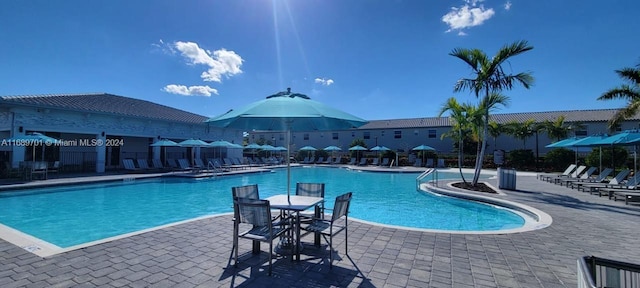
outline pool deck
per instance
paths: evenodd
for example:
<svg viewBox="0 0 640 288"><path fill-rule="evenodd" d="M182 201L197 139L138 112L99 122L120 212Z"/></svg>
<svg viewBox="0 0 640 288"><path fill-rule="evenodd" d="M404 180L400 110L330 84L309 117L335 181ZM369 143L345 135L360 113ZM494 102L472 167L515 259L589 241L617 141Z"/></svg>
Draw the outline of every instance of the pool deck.
<svg viewBox="0 0 640 288"><path fill-rule="evenodd" d="M422 232L376 226L354 220L349 222L349 256L345 255L344 233L333 239L337 250L333 269L329 270L327 246L318 249L312 246L304 249L301 262L293 262L287 257L278 256L273 263L273 277L266 276L267 256L265 243L259 257L250 253L251 242L240 240L241 261L238 268L233 267L229 259L232 244L232 227L231 214L201 219L43 258L10 243L0 239L0 286L5 287L203 287L474 287L577 287L576 261L579 257L590 255L636 263L640 260L640 206L628 205L538 180L532 173L519 173L517 177L517 191L507 191L495 197L528 205L550 214L553 218L552 225L544 229L520 233L483 235ZM485 181L497 187L496 179ZM63 178L76 183L77 178ZM303 242L313 241L309 235ZM353 201L358 201L356 192Z"/></svg>

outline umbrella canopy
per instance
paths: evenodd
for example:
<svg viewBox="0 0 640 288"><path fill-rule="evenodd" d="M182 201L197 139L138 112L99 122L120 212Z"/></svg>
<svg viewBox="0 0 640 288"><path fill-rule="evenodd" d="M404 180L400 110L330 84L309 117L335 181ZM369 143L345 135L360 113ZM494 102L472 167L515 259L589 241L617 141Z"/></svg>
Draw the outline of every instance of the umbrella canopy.
<svg viewBox="0 0 640 288"><path fill-rule="evenodd" d="M596 145L633 145L640 142L640 132L632 131L625 131L620 133L619 133L603 139L593 144Z"/></svg>
<svg viewBox="0 0 640 288"><path fill-rule="evenodd" d="M567 144L570 144L580 139L576 137L572 137L570 138L564 139L550 144L545 146L547 148L556 148L567 147L571 147L571 146Z"/></svg>
<svg viewBox="0 0 640 288"><path fill-rule="evenodd" d="M226 148L230 148L234 147L235 144L229 142L224 140L217 140L219 141L214 141L210 143L209 144L210 147L217 147Z"/></svg>
<svg viewBox="0 0 640 288"><path fill-rule="evenodd" d="M262 149L262 146L258 144L254 143L250 143L252 144L249 144L243 147L245 149Z"/></svg>
<svg viewBox="0 0 640 288"><path fill-rule="evenodd" d="M262 149L266 151L274 151L276 150L274 146L266 144L264 145L262 145L261 148Z"/></svg>
<svg viewBox="0 0 640 288"><path fill-rule="evenodd" d="M389 151L392 150L384 146L376 146L372 148L371 147L370 151Z"/></svg>
<svg viewBox="0 0 640 288"><path fill-rule="evenodd" d="M315 147L311 146L305 146L299 149L301 151L317 151L317 149Z"/></svg>
<svg viewBox="0 0 640 288"><path fill-rule="evenodd" d="M335 146L331 145L333 146L328 146L324 148L323 149L323 150L328 151L339 151L343 150L339 147Z"/></svg>
<svg viewBox="0 0 640 288"><path fill-rule="evenodd" d="M368 122L364 120L342 111L335 109L316 101L311 100L308 96L297 93L292 93L289 87L286 92L281 92L267 97L263 100L258 101L236 110L231 110L224 114L205 121L214 127L239 129L247 131L256 130L279 131L287 131L287 195L290 195L290 154L291 131L341 130L360 127Z"/></svg>
<svg viewBox="0 0 640 288"><path fill-rule="evenodd" d="M185 147L206 147L210 146L209 143L206 142L198 139L188 139L178 143L178 146Z"/></svg>
<svg viewBox="0 0 640 288"><path fill-rule="evenodd" d="M276 148L275 146L275 151L287 151L287 148L282 146L277 146Z"/></svg>
<svg viewBox="0 0 640 288"><path fill-rule="evenodd" d="M17 136L6 139L2 142L8 143L9 145L34 146L32 159L35 161L35 146L42 145L42 161L44 161L44 154L45 146L57 145L61 143L61 140L50 137L38 132L33 132L23 135Z"/></svg>
<svg viewBox="0 0 640 288"><path fill-rule="evenodd" d="M362 146L358 145L351 147L347 150L354 151L367 151L368 149Z"/></svg>
<svg viewBox="0 0 640 288"><path fill-rule="evenodd" d="M307 96L299 93L292 93L289 88L287 92L282 92L269 96L263 100L252 103L242 108L235 110L231 110L224 114L207 120L206 122L216 127L242 129L246 131L257 130L280 131L305 131L328 130L340 130L354 128L358 127L367 123L365 120L342 111L338 110L316 101L312 100Z"/></svg>
<svg viewBox="0 0 640 288"><path fill-rule="evenodd" d="M161 139L150 145L152 147L162 147L166 146L170 147L179 146L178 143L175 142L167 139Z"/></svg>
<svg viewBox="0 0 640 288"><path fill-rule="evenodd" d="M418 151L426 151L428 150L435 151L436 149L430 146L426 145L420 145L415 147L411 150Z"/></svg>

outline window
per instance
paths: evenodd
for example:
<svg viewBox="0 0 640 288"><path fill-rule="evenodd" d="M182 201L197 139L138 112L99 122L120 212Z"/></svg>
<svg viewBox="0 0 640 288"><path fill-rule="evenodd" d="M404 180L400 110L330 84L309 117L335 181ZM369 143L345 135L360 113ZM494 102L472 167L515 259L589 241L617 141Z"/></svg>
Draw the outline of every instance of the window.
<svg viewBox="0 0 640 288"><path fill-rule="evenodd" d="M284 134L280 134L279 136L279 140L284 140Z"/></svg>
<svg viewBox="0 0 640 288"><path fill-rule="evenodd" d="M402 137L402 131L400 130L395 130L394 133L394 138L397 139L401 139Z"/></svg>
<svg viewBox="0 0 640 288"><path fill-rule="evenodd" d="M333 132L332 135L332 139L334 140L338 140L339 138L339 136L337 132Z"/></svg>
<svg viewBox="0 0 640 288"><path fill-rule="evenodd" d="M437 135L436 130L428 130L428 138L436 138Z"/></svg>
<svg viewBox="0 0 640 288"><path fill-rule="evenodd" d="M366 139L370 139L370 132L364 132L363 134L363 138Z"/></svg>
<svg viewBox="0 0 640 288"><path fill-rule="evenodd" d="M585 130L576 130L575 132L575 136L578 137L587 136L587 131Z"/></svg>
<svg viewBox="0 0 640 288"><path fill-rule="evenodd" d="M352 137L355 137L355 132L353 132L351 133Z"/></svg>
<svg viewBox="0 0 640 288"><path fill-rule="evenodd" d="M308 133L304 133L303 136L303 140L309 140L309 134Z"/></svg>

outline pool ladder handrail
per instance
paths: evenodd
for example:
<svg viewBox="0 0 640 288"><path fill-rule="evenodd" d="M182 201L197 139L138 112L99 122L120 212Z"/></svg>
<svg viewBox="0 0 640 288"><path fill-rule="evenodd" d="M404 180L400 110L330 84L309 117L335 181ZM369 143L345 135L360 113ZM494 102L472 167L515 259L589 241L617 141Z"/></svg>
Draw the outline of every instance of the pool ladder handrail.
<svg viewBox="0 0 640 288"><path fill-rule="evenodd" d="M438 172L436 168L428 168L428 169L421 173L416 179L416 189L420 191L420 185L425 178L429 176L431 176L431 181L436 188L438 185Z"/></svg>
<svg viewBox="0 0 640 288"><path fill-rule="evenodd" d="M211 161L207 161L207 170L209 171L213 171L213 176L216 177L220 175L223 171L219 168L215 167L215 166Z"/></svg>

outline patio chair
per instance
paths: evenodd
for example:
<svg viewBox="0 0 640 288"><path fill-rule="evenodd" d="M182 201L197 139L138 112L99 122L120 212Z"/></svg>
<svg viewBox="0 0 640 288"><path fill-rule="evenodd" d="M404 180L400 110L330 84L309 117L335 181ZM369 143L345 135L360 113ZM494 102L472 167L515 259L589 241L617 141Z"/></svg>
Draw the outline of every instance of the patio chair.
<svg viewBox="0 0 640 288"><path fill-rule="evenodd" d="M613 168L606 168L606 169L600 172L596 177L586 179L579 179L576 181L571 182L567 183L567 186L573 189L575 189L582 185L586 183L600 183L604 182L609 175L613 172Z"/></svg>
<svg viewBox="0 0 640 288"><path fill-rule="evenodd" d="M427 160L426 158L426 163L425 167L429 168L433 168L434 166L434 159L430 158L428 158Z"/></svg>
<svg viewBox="0 0 640 288"><path fill-rule="evenodd" d="M374 158L372 161L371 165L376 166L380 165L379 164L379 160L378 158Z"/></svg>
<svg viewBox="0 0 640 288"><path fill-rule="evenodd" d="M332 268L333 254L333 237L343 230L345 231L345 254L348 255L348 212L350 203L353 193L349 192L336 197L331 219L326 219L316 218L308 225L300 228L310 233L320 233L325 240L329 243L330 263L330 269ZM344 217L344 221L337 221Z"/></svg>
<svg viewBox="0 0 640 288"><path fill-rule="evenodd" d="M579 165L574 171L568 175L559 175L555 177L549 177L547 178L547 182L552 182L556 184L562 179L575 178L582 174L586 167L585 165Z"/></svg>
<svg viewBox="0 0 640 288"><path fill-rule="evenodd" d="M320 156L322 157L318 157L318 160L314 163L317 164L322 164L324 161L324 157Z"/></svg>
<svg viewBox="0 0 640 288"><path fill-rule="evenodd" d="M567 176L569 176L571 173L577 166L576 164L570 164L565 170L564 172L560 174L556 173L545 173L539 174L538 173L537 178L541 180L547 181L548 178L552 178L557 177L562 175Z"/></svg>
<svg viewBox="0 0 640 288"><path fill-rule="evenodd" d="M440 158L438 159L437 160L437 167L440 168L445 168L445 163L444 159Z"/></svg>
<svg viewBox="0 0 640 288"><path fill-rule="evenodd" d="M388 166L390 165L389 158L383 158L382 161L381 166Z"/></svg>
<svg viewBox="0 0 640 288"><path fill-rule="evenodd" d="M153 168L161 170L165 170L166 169L162 163L163 162L159 159L152 159L152 163L151 163Z"/></svg>
<svg viewBox="0 0 640 288"><path fill-rule="evenodd" d="M47 168L47 172L48 174L55 173L57 174L59 172L60 166L60 161L54 161L52 165Z"/></svg>
<svg viewBox="0 0 640 288"><path fill-rule="evenodd" d="M604 188L620 186L623 182L624 179L630 174L630 170L629 169L625 169L621 171L616 175L616 176L607 183L586 183L577 187L577 188L580 191L593 193L591 192L597 192L598 188Z"/></svg>
<svg viewBox="0 0 640 288"><path fill-rule="evenodd" d="M351 158L351 160L346 164L349 165L355 165L356 161L356 158Z"/></svg>
<svg viewBox="0 0 640 288"><path fill-rule="evenodd" d="M145 159L137 159L138 167L142 170L150 170L153 168L149 167L148 162L146 159Z"/></svg>
<svg viewBox="0 0 640 288"><path fill-rule="evenodd" d="M124 167L127 172L139 172L142 170L139 168L135 167L135 165L132 159L123 159L122 162Z"/></svg>
<svg viewBox="0 0 640 288"><path fill-rule="evenodd" d="M570 177L563 179L556 179L556 184L560 184L561 186L565 185L568 187L572 181L577 181L590 179L592 175L597 169L597 167L591 167L588 169L578 177Z"/></svg>
<svg viewBox="0 0 640 288"><path fill-rule="evenodd" d="M185 171L194 169L190 166L190 165L187 159L179 159L177 160L178 166L177 170L181 170Z"/></svg>
<svg viewBox="0 0 640 288"><path fill-rule="evenodd" d="M420 167L424 166L422 164L422 160L420 159L416 159L413 166L416 167Z"/></svg>
<svg viewBox="0 0 640 288"><path fill-rule="evenodd" d="M367 158L363 158L365 157L361 158L359 164L358 162L358 166L363 166L367 165Z"/></svg>
<svg viewBox="0 0 640 288"><path fill-rule="evenodd" d="M324 198L325 192L325 183L296 183L296 195L303 196L319 197ZM324 203L322 202L314 207L314 213L306 213L300 212L301 221L310 220L314 218L324 218Z"/></svg>
<svg viewBox="0 0 640 288"><path fill-rule="evenodd" d="M234 198L234 206L238 208L235 214L236 223L249 224L253 226L248 230L234 235L235 265L237 268L239 255L237 241L241 238L248 239L254 241L265 242L269 243L269 264L268 275L272 275L273 241L289 231L289 227L285 225L284 221L274 223L272 219L270 203L266 200L262 200L245 198ZM293 244L291 253L293 256Z"/></svg>

